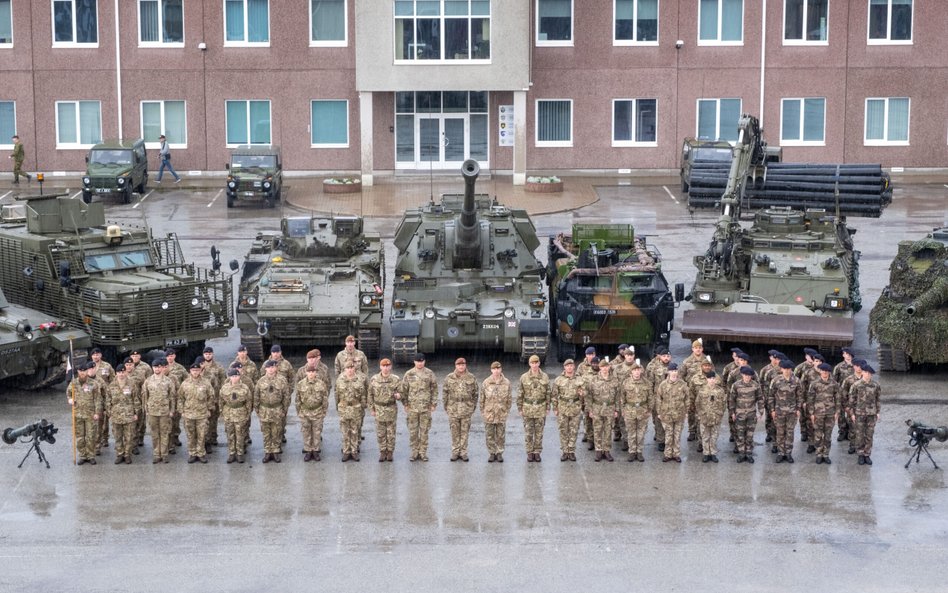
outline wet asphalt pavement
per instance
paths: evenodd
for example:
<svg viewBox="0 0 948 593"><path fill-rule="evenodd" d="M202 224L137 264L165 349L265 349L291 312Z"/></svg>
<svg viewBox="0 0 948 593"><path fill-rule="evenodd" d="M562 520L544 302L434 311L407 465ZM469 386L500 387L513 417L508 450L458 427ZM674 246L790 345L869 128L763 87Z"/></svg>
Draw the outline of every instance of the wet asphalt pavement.
<svg viewBox="0 0 948 593"><path fill-rule="evenodd" d="M605 591L935 591L944 586L948 556L948 490L944 473L926 460L903 469L909 455L904 420L910 417L934 425L948 424L945 382L948 370L925 369L909 375L882 374L884 405L870 468L861 467L834 441L831 466L815 465L797 441L794 465L775 465L758 429L755 465L736 464L722 430L720 464L703 464L692 442L683 447L683 464L663 464L649 432L645 463L628 464L615 446L616 463L594 463L592 454L579 448L577 463L561 463L554 418L547 420L542 464L526 464L521 420L514 410L509 420L504 464L486 464L483 425L478 412L472 425L470 463L450 463L450 433L440 406L431 425L429 463L408 462L407 433L401 416L394 463L378 464L373 420L367 419L361 463L339 463L340 434L335 412L326 419L322 463L302 463L299 429L292 411L283 464L260 464L262 443L255 419L247 465L226 465L219 449L206 465L187 465L180 451L170 465L150 465L151 439L131 466L113 466L113 449L105 450L96 467L71 465L69 417L61 387L34 394L6 390L0 396L0 429L46 417L60 428L56 445L43 444L52 467L48 471L32 456L17 470L28 445L0 445L0 591L254 591L280 589L332 591L552 591L597 589ZM577 221L632 220L639 234L650 235L665 257L664 270L670 282L693 282L692 256L705 250L716 214L708 210L689 215L674 186L601 186L600 202L577 211L536 217L543 260L547 237ZM155 192L138 206L109 204L106 217L122 224L141 224L143 211L157 234L177 232L190 260L206 266L212 242L222 251L222 260L241 259L257 229L278 229L280 212L242 207L230 211L214 192ZM864 310L856 316L856 350L875 364L875 353L866 336L868 313L889 278L887 269L899 240L918 237L948 219L948 188L938 184L899 186L882 219L850 219L860 251ZM494 356L484 352L464 352L476 377L483 379ZM220 360L232 360L239 340L235 329L228 338L212 342ZM455 353L444 353L429 364L440 378L452 369ZM390 239L398 218L369 220L369 228ZM523 369L514 356L503 359L506 376L514 382ZM689 353L688 343L674 334L672 353L678 361ZM934 459L948 468L948 444L932 443ZM386 260L391 269L397 253L388 242ZM559 368L552 356L544 368L552 376ZM299 365L304 352L290 352L291 361Z"/></svg>

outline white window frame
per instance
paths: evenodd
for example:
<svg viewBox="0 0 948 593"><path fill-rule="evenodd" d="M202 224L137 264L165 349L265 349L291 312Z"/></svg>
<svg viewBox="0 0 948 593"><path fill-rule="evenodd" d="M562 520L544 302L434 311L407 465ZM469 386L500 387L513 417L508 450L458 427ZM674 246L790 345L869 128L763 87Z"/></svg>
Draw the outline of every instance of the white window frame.
<svg viewBox="0 0 948 593"><path fill-rule="evenodd" d="M866 97L864 105L864 146L910 146L911 117L911 97ZM906 128L906 140L891 141L884 138L888 136L889 127L890 109L890 99L908 99ZM885 102L883 129L883 139L868 139L868 105L869 101L877 101L881 100Z"/></svg>
<svg viewBox="0 0 948 593"><path fill-rule="evenodd" d="M658 129L658 99L651 97L641 97L639 98L620 98L611 100L611 115L612 119L611 136L612 147L657 147ZM618 102L632 102L633 106L633 112L634 114L640 100L651 100L655 102L656 140L643 142L632 140L615 140L616 125L615 112L615 104ZM633 139L636 135L637 128L633 128L632 133Z"/></svg>
<svg viewBox="0 0 948 593"><path fill-rule="evenodd" d="M348 0L343 1L344 11L344 36L343 40L322 41L317 41L312 39L312 29L313 23L312 4L310 0L306 0L309 16L309 31L310 35L309 44L310 47L348 47Z"/></svg>
<svg viewBox="0 0 948 593"><path fill-rule="evenodd" d="M244 36L244 41L232 41L227 39L227 17L226 8L227 0L222 0L223 32L224 47L270 47L272 19L270 8L270 0L267 0L267 9L268 13L267 22L268 26L267 35L267 41L263 42L252 42L247 40L249 37L249 21L248 23L249 13L247 0L243 0L244 8L243 12L244 20L243 26Z"/></svg>
<svg viewBox="0 0 948 593"><path fill-rule="evenodd" d="M572 147L574 135L573 131L574 117L574 110L573 99L563 98L544 98L535 100L534 121L535 134L534 143L534 147ZM539 104L542 102L568 102L570 105L570 119L569 123L570 139L567 141L539 141Z"/></svg>
<svg viewBox="0 0 948 593"><path fill-rule="evenodd" d="M803 0L803 16L802 31L803 39L786 39L786 20L787 0L783 1L783 14L781 23L782 33L782 41L785 46L829 46L830 27L829 14L830 0L827 0L826 31L826 40L806 40L806 26L808 14L808 5L806 0Z"/></svg>
<svg viewBox="0 0 948 593"><path fill-rule="evenodd" d="M228 148L235 148L241 146L273 146L273 126L272 103L271 99L225 99L224 103L224 120L225 146ZM227 102L244 102L247 107L246 111L247 115L247 143L227 143ZM270 143L253 143L251 139L252 133L252 123L250 120L250 102L266 102L268 105L268 110L270 129Z"/></svg>
<svg viewBox="0 0 948 593"><path fill-rule="evenodd" d="M721 41L723 21L723 0L718 0L718 6L717 40L701 40L701 3L698 1L698 13L696 37L698 46L744 46L744 29L743 25L746 11L746 4L747 0L742 0L741 5L741 39L732 41Z"/></svg>
<svg viewBox="0 0 948 593"><path fill-rule="evenodd" d="M535 5L535 43L537 47L570 47L574 46L575 38L575 6L576 0L570 0L570 6L571 10L570 17L570 38L568 41L558 40L540 40L540 23L539 4L540 0L536 0Z"/></svg>
<svg viewBox="0 0 948 593"><path fill-rule="evenodd" d="M443 0L439 17L441 25L441 59L404 59L399 57L393 45L393 60L395 65L478 65L491 64L494 46L491 42L491 58L483 59L449 59L445 57L445 20L459 19L463 17L445 15ZM492 2L491 7L491 14L485 16L467 14L468 23L474 19L488 19L492 29L494 7ZM393 43L394 41L395 21L403 19L434 18L432 17L407 17L394 15L393 20Z"/></svg>
<svg viewBox="0 0 948 593"><path fill-rule="evenodd" d="M186 0L182 0L182 42L163 42L165 41L147 42L141 40L141 0L136 0L136 4L138 16L138 28L137 33L138 43L138 47L145 48L178 48L185 47L186 31L184 12L184 8ZM164 19L164 11L163 0L157 0L158 5L159 33L159 37L163 37L163 31L161 25Z"/></svg>
<svg viewBox="0 0 948 593"><path fill-rule="evenodd" d="M915 0L911 1L912 23L911 36L906 40L891 40L892 28L892 18L893 14L892 5L892 0L887 0L887 39L874 39L870 38L871 14L871 0L866 0L867 10L867 45L913 45L916 23L914 11L915 5ZM942 9L946 8L942 5Z"/></svg>
<svg viewBox="0 0 948 593"><path fill-rule="evenodd" d="M13 0L10 0L11 7L10 12L10 21L11 41L7 42L0 42L0 49L9 49L13 48L14 44L13 37ZM6 145L0 145L1 146L8 146Z"/></svg>
<svg viewBox="0 0 948 593"><path fill-rule="evenodd" d="M715 141L721 138L720 104L721 100L728 100L737 99L740 103L738 111L739 115L743 113L743 97L720 97L716 98L704 97L696 99L695 124L695 138L700 138L700 129L699 125L700 109L700 103L703 101L715 101L716 109L715 124L716 122L715 137L708 139ZM728 141L733 145L734 141Z"/></svg>
<svg viewBox="0 0 948 593"><path fill-rule="evenodd" d="M781 109L780 120L780 133L779 137L781 146L826 146L826 97L789 97L787 98L782 98L780 105ZM819 141L813 141L803 140L804 134L805 110L805 99L823 99L823 125L822 136L823 140ZM799 103L800 109L799 136L800 140L788 140L784 138L784 120L783 116L784 112L784 106L786 101L795 101Z"/></svg>
<svg viewBox="0 0 948 593"><path fill-rule="evenodd" d="M18 134L17 127L17 109L15 100L10 100L4 99L0 101L1 102L8 102L13 104L13 124L14 134ZM10 138L0 138L0 149L12 149L13 145Z"/></svg>
<svg viewBox="0 0 948 593"><path fill-rule="evenodd" d="M616 0L613 0L613 11L612 24L613 46L658 46L660 39L660 25L657 26L656 35L656 41L620 40L616 38L615 26L617 13L616 4ZM637 30L638 12L639 4L640 0L634 0L633 30ZM656 0L657 18L657 23L660 23L661 7L661 0Z"/></svg>
<svg viewBox="0 0 948 593"><path fill-rule="evenodd" d="M322 99L311 99L310 115L311 119L309 132L311 143L311 148L318 149L326 149L349 148L350 144L349 116L350 112L350 103L348 99L341 99L326 98ZM332 143L316 144L312 142L312 131L315 124L312 120L313 110L313 104L319 102L344 102L346 106L346 143Z"/></svg>
<svg viewBox="0 0 948 593"><path fill-rule="evenodd" d="M150 141L144 134L144 104L158 103L160 106L160 125L161 133L166 133L165 108L166 102L180 102L184 104L184 115L185 119L184 123L185 135L186 139L188 135L187 106L187 101L183 99L168 99L166 100L141 100L139 112L140 116L140 132L141 136L145 141L146 148L153 149L158 149L161 143L156 140ZM168 143L169 148L180 149L186 149L188 146L187 140L183 143Z"/></svg>
<svg viewBox="0 0 948 593"><path fill-rule="evenodd" d="M54 101L56 136L56 150L85 150L90 148L96 144L92 144L72 143L60 143L59 138L59 131L60 127L58 105L68 103L74 105L76 112L76 139L81 138L81 113L79 109L79 104L85 101L94 102L99 104L99 120L100 126L98 135L101 141L103 136L101 127L102 119L102 104L100 100L93 100L79 99L75 100Z"/></svg>
<svg viewBox="0 0 948 593"><path fill-rule="evenodd" d="M71 0L73 8L72 17L73 42L63 42L55 40L56 33L55 28L55 4L54 0L50 0L51 16L51 39L53 48L84 48L86 49L99 47L99 40L101 31L99 25L100 9L99 11L98 0L95 0L96 4L96 41L93 43L76 41L77 37L76 24L76 9L75 4L76 0Z"/></svg>

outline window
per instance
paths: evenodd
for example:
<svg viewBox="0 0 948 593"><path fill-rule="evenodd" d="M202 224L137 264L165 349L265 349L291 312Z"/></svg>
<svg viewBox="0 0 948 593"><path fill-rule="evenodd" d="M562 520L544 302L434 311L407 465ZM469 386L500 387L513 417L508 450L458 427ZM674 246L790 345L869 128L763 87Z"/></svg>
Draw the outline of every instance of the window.
<svg viewBox="0 0 948 593"><path fill-rule="evenodd" d="M870 0L868 22L868 44L883 44L887 43L900 44L911 44L912 38L913 0Z"/></svg>
<svg viewBox="0 0 948 593"><path fill-rule="evenodd" d="M743 0L700 0L699 9L699 32L698 43L704 45L741 45L743 40L742 32L743 10Z"/></svg>
<svg viewBox="0 0 948 593"><path fill-rule="evenodd" d="M614 41L616 45L624 45L641 44L656 45L658 41L658 0L614 0Z"/></svg>
<svg viewBox="0 0 948 593"><path fill-rule="evenodd" d="M618 99L613 101L613 129L612 146L657 146L657 136L656 132L657 122L657 99Z"/></svg>
<svg viewBox="0 0 948 593"><path fill-rule="evenodd" d="M788 45L799 44L826 44L828 40L828 6L829 0L785 0L784 7L784 43Z"/></svg>
<svg viewBox="0 0 948 593"><path fill-rule="evenodd" d="M313 100L311 104L311 143L313 147L338 148L348 148L348 100Z"/></svg>
<svg viewBox="0 0 948 593"><path fill-rule="evenodd" d="M15 102L11 101L0 101L0 147L12 147L12 137L16 132Z"/></svg>
<svg viewBox="0 0 948 593"><path fill-rule="evenodd" d="M698 138L712 140L720 139L735 142L738 136L738 125L741 112L741 99L735 98L725 99L698 99L698 111L697 134Z"/></svg>
<svg viewBox="0 0 948 593"><path fill-rule="evenodd" d="M57 149L68 149L87 148L102 141L101 124L101 105L99 101L62 101L56 103Z"/></svg>
<svg viewBox="0 0 948 593"><path fill-rule="evenodd" d="M96 0L54 0L52 4L53 30L53 47L65 47L90 44L97 46L98 42L97 33L97 7Z"/></svg>
<svg viewBox="0 0 948 593"><path fill-rule="evenodd" d="M146 142L146 147L155 148L159 146L158 137L162 134L166 135L169 146L173 148L187 148L186 107L185 101L172 100L168 101L141 101L141 136Z"/></svg>
<svg viewBox="0 0 948 593"><path fill-rule="evenodd" d="M395 0L395 60L450 60L490 60L490 0Z"/></svg>
<svg viewBox="0 0 948 593"><path fill-rule="evenodd" d="M183 45L184 41L183 26L183 0L140 0L138 4L139 12L140 46L152 46L177 44Z"/></svg>
<svg viewBox="0 0 948 593"><path fill-rule="evenodd" d="M0 0L0 47L12 45L13 41L12 36L12 13L11 4L12 0Z"/></svg>
<svg viewBox="0 0 948 593"><path fill-rule="evenodd" d="M469 157L481 162L482 166L489 161L489 121L488 111L489 97L487 91L448 91L444 92L434 91L406 92L395 92L395 111L396 163L415 163L415 121L417 113L468 113L469 126Z"/></svg>
<svg viewBox="0 0 948 593"><path fill-rule="evenodd" d="M866 102L865 137L864 144L868 146L895 145L909 145L909 122L910 98L868 98Z"/></svg>
<svg viewBox="0 0 948 593"><path fill-rule="evenodd" d="M226 106L226 145L233 146L243 144L271 144L271 125L270 100L230 100L225 102Z"/></svg>
<svg viewBox="0 0 948 593"><path fill-rule="evenodd" d="M537 0L537 21L536 25L538 46L573 46L573 5L572 0Z"/></svg>
<svg viewBox="0 0 948 593"><path fill-rule="evenodd" d="M310 46L328 46L343 47L347 45L347 0L310 0L310 27L311 33Z"/></svg>
<svg viewBox="0 0 948 593"><path fill-rule="evenodd" d="M781 131L780 136L782 145L825 145L825 98L788 98L781 101Z"/></svg>
<svg viewBox="0 0 948 593"><path fill-rule="evenodd" d="M572 147L572 100L536 100L536 147Z"/></svg>
<svg viewBox="0 0 948 593"><path fill-rule="evenodd" d="M269 11L268 0L224 0L225 20L225 46L269 46Z"/></svg>

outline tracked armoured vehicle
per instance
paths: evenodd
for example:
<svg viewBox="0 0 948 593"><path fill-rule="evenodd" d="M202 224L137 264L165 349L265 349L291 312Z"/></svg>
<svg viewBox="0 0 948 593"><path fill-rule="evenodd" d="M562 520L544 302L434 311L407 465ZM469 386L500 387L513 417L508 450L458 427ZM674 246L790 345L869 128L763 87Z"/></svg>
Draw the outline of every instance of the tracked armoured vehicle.
<svg viewBox="0 0 948 593"><path fill-rule="evenodd" d="M362 217L336 215L331 217L292 217L282 219L280 233L258 233L244 262L241 279L237 315L242 341L252 358L261 359L272 344L308 346L327 344L338 346L348 333L356 336L359 348L370 358L377 358L380 349L384 282L384 254L378 233L365 233Z"/></svg>
<svg viewBox="0 0 948 593"><path fill-rule="evenodd" d="M133 350L174 347L183 349L188 356L199 354L207 339L224 337L233 325L233 304L231 279L220 273L216 250L212 248L214 270L203 269L185 261L176 234L155 238L148 227L106 225L102 203L85 204L82 200L54 195L22 198L26 203L25 222L0 223L0 281L10 302L29 306L89 332L92 344L102 349L104 358L111 361Z"/></svg>
<svg viewBox="0 0 948 593"><path fill-rule="evenodd" d="M919 241L900 241L897 254L891 265L889 282L870 314L869 327L870 340L878 342L878 358L881 371L907 372L916 364L948 364L948 268L948 228L937 228Z"/></svg>
<svg viewBox="0 0 948 593"><path fill-rule="evenodd" d="M578 224L573 226L571 235L549 237L548 272L550 300L551 337L556 336L559 361L577 357L578 349L593 345L601 346L634 345L637 355L648 359L657 346L668 346L673 325L675 302L684 299L684 286L677 284L673 295L661 268L661 255L657 248L647 243L644 237L636 237L631 224Z"/></svg>
<svg viewBox="0 0 948 593"><path fill-rule="evenodd" d="M549 343L549 325L543 281L546 270L533 254L539 243L535 228L526 211L510 209L484 194L475 194L475 183L480 170L477 161L469 160L462 165L465 194L445 194L439 202L407 210L396 231L395 244L399 251L393 281L393 298L390 317L393 355L397 363L407 363L417 352L432 353L445 349L484 349L519 354L522 361L535 354L545 359Z"/></svg>

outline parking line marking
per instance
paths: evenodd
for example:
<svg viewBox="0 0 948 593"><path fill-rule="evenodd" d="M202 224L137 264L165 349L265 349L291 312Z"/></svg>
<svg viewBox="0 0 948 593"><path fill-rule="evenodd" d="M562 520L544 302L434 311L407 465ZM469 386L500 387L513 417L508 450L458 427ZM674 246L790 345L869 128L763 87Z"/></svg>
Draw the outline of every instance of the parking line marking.
<svg viewBox="0 0 948 593"><path fill-rule="evenodd" d="M139 202L134 205L132 209L137 209L141 203L143 203L153 192L154 194L154 190L151 190L142 197Z"/></svg>
<svg viewBox="0 0 948 593"><path fill-rule="evenodd" d="M5 198L12 193L12 190L7 192L1 196L0 195L0 200L4 199Z"/></svg>
<svg viewBox="0 0 948 593"><path fill-rule="evenodd" d="M223 189L220 189L211 201L207 205L208 208L210 208L222 193Z"/></svg>
<svg viewBox="0 0 948 593"><path fill-rule="evenodd" d="M677 199L669 189L668 187L663 185L663 188L671 199L677 204L679 203Z"/></svg>

